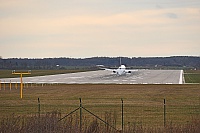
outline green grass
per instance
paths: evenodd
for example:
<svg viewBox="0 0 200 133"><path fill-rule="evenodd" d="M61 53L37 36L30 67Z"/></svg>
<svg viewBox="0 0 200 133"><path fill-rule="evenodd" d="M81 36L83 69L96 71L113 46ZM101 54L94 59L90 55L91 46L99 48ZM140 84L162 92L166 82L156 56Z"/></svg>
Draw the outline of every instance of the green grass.
<svg viewBox="0 0 200 133"><path fill-rule="evenodd" d="M60 74L69 73L73 73L87 71L89 70L32 70L30 75L22 75L25 77L39 76L48 75ZM0 70L0 78L10 78L19 77L19 75L12 75L12 70ZM16 72L21 72L17 70L16 70ZM24 72L28 72L28 70L26 71L22 71Z"/></svg>
<svg viewBox="0 0 200 133"><path fill-rule="evenodd" d="M89 110L95 114L99 116L104 118L105 112L109 112L116 113L117 119L117 125L120 125L121 121L121 97L124 101L124 117L125 125L137 123L138 124L163 126L163 99L166 98L166 105L167 111L166 117L167 123L171 122L180 124L185 123L192 120L192 118L198 118L200 113L200 85L93 85L87 84L85 85L50 85L42 87L40 86L30 86L24 89L23 94L23 99L20 99L20 90L13 88L10 92L9 87L5 90L1 88L0 95L0 111L1 117L9 115L13 113L20 115L25 115L36 114L38 111L38 103L37 99L40 98L41 104L41 113L50 112L55 110L59 110L63 115L69 113L78 107L79 107L79 98L82 98L82 105ZM84 115L90 120L92 116L85 111L83 111Z"/></svg>
<svg viewBox="0 0 200 133"><path fill-rule="evenodd" d="M187 83L200 83L200 70L186 70L188 71L184 71L184 76L186 84Z"/></svg>

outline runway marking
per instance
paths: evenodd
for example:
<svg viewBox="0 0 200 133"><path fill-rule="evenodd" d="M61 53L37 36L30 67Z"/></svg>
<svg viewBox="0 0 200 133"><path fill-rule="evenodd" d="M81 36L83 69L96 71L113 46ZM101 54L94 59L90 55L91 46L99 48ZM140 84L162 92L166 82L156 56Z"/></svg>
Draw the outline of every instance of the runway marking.
<svg viewBox="0 0 200 133"><path fill-rule="evenodd" d="M75 75L77 73L71 73L71 75Z"/></svg>
<svg viewBox="0 0 200 133"><path fill-rule="evenodd" d="M77 82L69 82L69 84L75 84Z"/></svg>
<svg viewBox="0 0 200 133"><path fill-rule="evenodd" d="M180 75L179 84L183 84L183 70L181 70Z"/></svg>
<svg viewBox="0 0 200 133"><path fill-rule="evenodd" d="M69 78L72 79L76 79L85 78L83 77L68 77L69 80Z"/></svg>
<svg viewBox="0 0 200 133"><path fill-rule="evenodd" d="M54 79L50 80L47 80L48 82L55 81Z"/></svg>
<svg viewBox="0 0 200 133"><path fill-rule="evenodd" d="M46 80L40 80L41 82Z"/></svg>

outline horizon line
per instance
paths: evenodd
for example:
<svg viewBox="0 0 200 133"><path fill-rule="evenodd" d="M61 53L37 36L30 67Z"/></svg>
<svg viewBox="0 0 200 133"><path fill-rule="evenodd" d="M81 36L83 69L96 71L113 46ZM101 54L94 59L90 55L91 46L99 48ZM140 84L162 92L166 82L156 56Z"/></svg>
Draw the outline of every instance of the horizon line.
<svg viewBox="0 0 200 133"><path fill-rule="evenodd" d="M0 59L57 59L61 58L76 59L81 59L96 58L163 58L178 57L200 57L199 55L173 55L171 56L137 56L133 57L123 56L99 56L83 57L61 57L63 56L57 57L34 57L36 58L30 57L14 57L4 58L0 56Z"/></svg>

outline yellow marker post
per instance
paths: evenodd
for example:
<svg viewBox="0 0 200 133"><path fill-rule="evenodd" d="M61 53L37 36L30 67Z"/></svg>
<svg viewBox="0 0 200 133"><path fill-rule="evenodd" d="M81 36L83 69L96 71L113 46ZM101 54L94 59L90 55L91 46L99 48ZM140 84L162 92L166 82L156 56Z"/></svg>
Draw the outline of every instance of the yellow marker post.
<svg viewBox="0 0 200 133"><path fill-rule="evenodd" d="M15 88L17 89L18 85L17 86L17 81L15 84Z"/></svg>
<svg viewBox="0 0 200 133"><path fill-rule="evenodd" d="M12 88L11 80L10 81L10 92Z"/></svg>
<svg viewBox="0 0 200 133"><path fill-rule="evenodd" d="M21 86L20 89L21 87L20 92L21 95L20 96L22 100L23 94L23 82L22 78L24 74L31 74L31 73L30 69L28 72L15 72L15 70L11 72L13 73L11 74L15 74L20 75Z"/></svg>
<svg viewBox="0 0 200 133"><path fill-rule="evenodd" d="M6 90L6 84L4 79L4 90Z"/></svg>

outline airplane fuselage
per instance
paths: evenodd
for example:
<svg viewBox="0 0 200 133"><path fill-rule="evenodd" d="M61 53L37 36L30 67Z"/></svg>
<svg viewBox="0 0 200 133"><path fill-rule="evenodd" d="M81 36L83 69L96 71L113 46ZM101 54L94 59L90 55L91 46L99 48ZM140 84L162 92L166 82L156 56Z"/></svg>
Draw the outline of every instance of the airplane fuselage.
<svg viewBox="0 0 200 133"><path fill-rule="evenodd" d="M120 67L116 69L102 68L109 71L111 71L116 74L119 75L126 75L128 72L129 74L135 71L138 71L136 70L127 70L125 65L122 65L118 66ZM121 58L120 60L120 65L121 64Z"/></svg>
<svg viewBox="0 0 200 133"><path fill-rule="evenodd" d="M118 75L124 75L128 72L126 72L126 68L125 65L121 65L118 69L113 71L115 73Z"/></svg>

